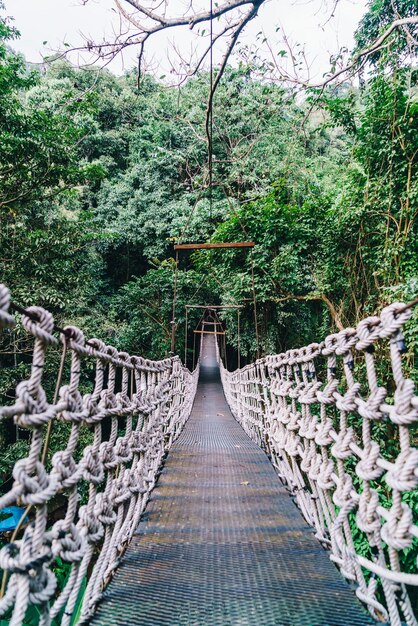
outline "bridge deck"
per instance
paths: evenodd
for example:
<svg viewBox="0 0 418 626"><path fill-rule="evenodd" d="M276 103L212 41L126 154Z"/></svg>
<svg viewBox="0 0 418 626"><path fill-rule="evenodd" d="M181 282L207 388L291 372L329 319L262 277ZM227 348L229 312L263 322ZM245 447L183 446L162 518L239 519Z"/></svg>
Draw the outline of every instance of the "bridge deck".
<svg viewBox="0 0 418 626"><path fill-rule="evenodd" d="M331 562L278 479L266 455L247 436L232 416L225 401L214 356L214 337L204 338L201 377L192 414L181 435L172 448L137 532L91 623L97 626L345 626L362 626L375 623L357 600L353 592Z"/></svg>

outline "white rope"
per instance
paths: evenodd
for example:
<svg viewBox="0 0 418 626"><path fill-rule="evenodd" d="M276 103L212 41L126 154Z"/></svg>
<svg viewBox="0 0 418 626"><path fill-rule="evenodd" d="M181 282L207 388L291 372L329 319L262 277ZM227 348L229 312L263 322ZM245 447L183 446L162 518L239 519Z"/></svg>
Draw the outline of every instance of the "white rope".
<svg viewBox="0 0 418 626"><path fill-rule="evenodd" d="M48 346L58 343L52 333L54 324L52 315L40 307L30 307L31 316L22 316L23 327L35 337L31 376L17 386L14 406L0 407L0 418L13 418L16 424L32 431L29 455L15 463L12 488L0 498L0 510L13 504L33 506L35 512L21 539L0 549L0 568L9 575L6 591L0 602L0 616L12 610L10 626L21 626L29 605L36 605L40 612L40 625L49 625L54 617L61 615L61 625L69 626L84 579L89 576L78 624L88 621L127 544L135 531L152 489L164 455L181 431L190 414L198 379L198 368L192 373L182 365L178 357L155 362L123 353L95 338L86 343L82 331L74 327L65 327L67 347L71 355L71 369L68 384L61 386L57 402L50 404L41 385ZM71 427L66 447L53 455L49 469L41 461L45 426L52 421L67 422ZM96 365L94 389L90 394L82 395L79 388L81 373L93 359ZM0 284L0 327L13 325L15 319L8 313L10 293ZM67 500L65 517L52 524L49 513L51 502L59 494ZM54 564L58 558L70 565L71 569L64 589L58 592ZM92 444L86 447L78 461L76 451L82 429L92 430ZM80 506L79 493L83 485L88 487L87 501ZM110 426L110 434L106 437L104 425Z"/></svg>
<svg viewBox="0 0 418 626"><path fill-rule="evenodd" d="M418 401L412 380L404 377L402 365L403 340L402 328L412 312L403 305L396 303L385 308L380 316L366 318L354 329L348 328L326 338L324 342L266 357L239 370L228 372L220 361L222 383L230 408L249 436L269 453L281 479L293 494L305 518L316 529L316 535L330 551L330 556L345 577L357 584L357 595L367 606L375 619L388 622L393 626L417 626L405 585L418 585L418 569L413 573L401 572L400 555L410 548L418 533L406 495L416 490L418 485L418 450L412 443L412 430L418 424ZM390 460L381 448L389 437L396 452ZM359 538L369 547L367 555L358 552ZM389 374L381 367L389 363L391 370ZM381 384L381 375L386 377L386 385Z"/></svg>
<svg viewBox="0 0 418 626"><path fill-rule="evenodd" d="M9 327L14 325L14 320L13 316L8 313L10 305L11 298L9 289L4 285L0 284L0 329L5 327Z"/></svg>

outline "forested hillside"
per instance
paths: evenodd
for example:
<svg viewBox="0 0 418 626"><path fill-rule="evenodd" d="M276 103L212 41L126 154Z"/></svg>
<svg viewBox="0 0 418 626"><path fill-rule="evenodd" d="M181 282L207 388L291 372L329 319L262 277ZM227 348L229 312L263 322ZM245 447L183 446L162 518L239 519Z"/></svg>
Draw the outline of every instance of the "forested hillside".
<svg viewBox="0 0 418 626"><path fill-rule="evenodd" d="M400 17L416 16L416 0L371 0L355 35L356 47L351 56L351 80L336 80L337 60L323 85L301 89L270 77L260 56L232 55L213 97L213 173L208 166L208 94L213 76L204 65L176 89L149 73L139 78L136 69L119 76L95 66L75 67L61 54L37 67L13 49L20 35L0 0L0 281L12 291L14 303L24 308L35 304L49 309L60 327L69 323L123 351L153 359L165 358L171 349L174 292L176 337L175 352L183 358L187 334L186 366L193 366L194 328L202 311L189 310L187 327L185 304L243 305L239 318L232 307L219 314L226 327L227 365L231 371L238 365L238 341L242 365L264 356L322 340L326 335L351 326L396 301L410 302L418 297L418 120L417 17L409 30L394 28L376 48L375 41ZM0 338L0 404L11 405L16 398L16 384L28 377L32 362L33 342L19 322ZM387 403L399 403L401 385L381 344L376 345L376 365L344 358L346 379L352 368L371 390L364 411L380 406L382 385L388 386ZM351 429L370 441L369 423L373 421L373 444L383 459L395 462L404 453L396 426L380 412L361 418L350 403L340 410ZM14 463L28 452L31 430L8 418L0 423L0 493L10 488ZM416 306L402 336L390 334L400 366L400 352L404 353L404 375L418 382L418 310ZM48 398L58 397L61 371L69 379L70 363L65 348L50 346L42 383ZM72 424L57 418L46 436L42 462L49 466L51 453L66 449ZM254 249L214 249L180 253L176 259L174 244L192 242L226 242L255 241ZM403 476L402 498L410 507L410 517L399 518L407 529L416 521L418 493ZM76 402L91 392L95 371L92 362L84 364ZM412 536L401 557L403 572L415 572L417 548ZM73 451L76 459L93 440L93 428L81 429ZM371 555L365 535L357 529L352 537L358 554ZM392 505L390 488L378 486L379 497L389 511ZM55 572L61 589L70 567L58 561ZM360 483L355 463L349 467L356 489ZM416 419L405 408L404 427ZM87 485L74 496L86 502ZM369 356L375 349L371 343L361 349ZM111 426L116 442L118 412ZM128 395L128 373L120 384ZM328 383L335 374L328 360ZM412 407L412 390L404 405ZM400 377L410 391L413 383Z"/></svg>
<svg viewBox="0 0 418 626"><path fill-rule="evenodd" d="M13 42L19 35L5 16L0 23L0 250L0 274L22 306L34 303L48 307L59 321L71 322L127 350L156 358L169 352L174 266L173 241L256 241L253 257L261 352L265 354L304 344L344 325L350 325L391 301L412 299L418 290L417 195L418 124L417 73L402 57L402 42L396 38L395 49L379 56L359 88L343 85L296 96L278 84L255 78L250 66L229 67L215 95L213 212L210 216L205 121L209 76L203 71L175 90L147 75L138 89L134 72L121 77L93 68L76 68L61 60L35 69L13 50ZM177 322L177 352L184 350L184 303L245 303L241 324L241 351L249 361L255 354L250 256L243 251L212 252L181 256L178 283ZM7 396L30 348L17 327L4 345L8 368L1 392ZM359 45L373 37L370 25L377 17L372 6L358 32ZM237 340L235 313L226 316L231 356Z"/></svg>

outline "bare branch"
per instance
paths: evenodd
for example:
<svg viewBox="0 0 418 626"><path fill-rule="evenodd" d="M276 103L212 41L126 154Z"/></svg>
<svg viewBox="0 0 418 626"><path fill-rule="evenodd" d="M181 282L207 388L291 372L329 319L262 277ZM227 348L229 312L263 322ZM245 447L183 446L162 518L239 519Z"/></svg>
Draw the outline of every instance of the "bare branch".
<svg viewBox="0 0 418 626"><path fill-rule="evenodd" d="M239 35L247 23L256 15L258 8L269 0L226 0L214 6L211 14L210 10L194 11L192 0L184 11L175 15L167 15L169 3L165 0L114 0L117 9L121 17L120 32L111 40L104 40L100 43L89 41L87 37L85 46L70 49L66 52L86 52L96 56L96 60L112 60L124 50L135 45L139 48L138 59L139 74L141 74L146 44L151 37L169 29L179 27L185 27L192 31L197 25L211 21L216 23L216 31L213 40L217 42L233 32L231 39L227 46L221 66L220 77ZM210 46L199 52L196 64L187 71L186 78L199 70L208 54ZM122 22L128 26L124 29ZM84 0L85 5L90 0Z"/></svg>
<svg viewBox="0 0 418 626"><path fill-rule="evenodd" d="M382 49L386 41L394 31L409 24L418 24L418 16L414 16L395 20L381 36L377 38L371 46L359 52L348 65L342 68L337 72L328 77L326 80L316 85L309 85L312 87L320 87L325 86L340 76L348 73L357 67L359 62L365 60L373 54Z"/></svg>
<svg viewBox="0 0 418 626"><path fill-rule="evenodd" d="M187 14L170 18L165 17L146 7L143 3L136 0L123 0L143 16L156 23L147 28L141 21L141 28L146 32L156 32L159 30L180 26L187 26L192 30L197 24L211 20L211 15L210 11L203 11L196 13ZM260 6L264 0L257 2L250 0L228 0L228 1L215 7L212 14L213 18L215 19L236 9L251 4ZM137 23L142 17L135 17Z"/></svg>
<svg viewBox="0 0 418 626"><path fill-rule="evenodd" d="M229 42L219 70L216 76L209 94L206 113L206 132L209 154L212 154L212 139L210 131L210 112L212 108L213 100L215 92L219 84L225 70L229 58L241 33L245 27L256 15L260 6L264 0L253 1L251 8L238 25L234 31Z"/></svg>

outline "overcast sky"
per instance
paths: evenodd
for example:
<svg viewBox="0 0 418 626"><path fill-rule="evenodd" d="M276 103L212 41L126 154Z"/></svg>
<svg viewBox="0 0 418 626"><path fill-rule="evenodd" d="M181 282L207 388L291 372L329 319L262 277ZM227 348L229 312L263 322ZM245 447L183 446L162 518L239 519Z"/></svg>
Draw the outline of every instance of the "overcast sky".
<svg viewBox="0 0 418 626"><path fill-rule="evenodd" d="M263 29L271 39L277 38L275 26L280 26L293 43L305 45L307 56L313 65L313 74L316 78L328 69L329 56L343 46L350 49L353 44L353 33L365 10L366 0L340 0L335 11L335 16L329 20L335 2L323 0L270 0L260 11L258 18L249 24L241 40L245 43L254 43L257 32ZM84 7L80 0L6 0L6 13L15 17L15 26L21 31L21 39L13 44L15 48L23 52L29 62L38 62L51 51L62 47L63 41L75 47L83 41L83 35L95 41L101 40L104 34L111 36L113 29L118 29L118 17L114 9L113 0L90 0ZM151 42L148 52L159 75L168 71L167 55L173 55L170 42L174 39L186 54L190 45L189 33L181 30L173 31ZM117 73L136 65L136 51L132 48L120 59L111 65L111 69ZM180 0L170 0L169 6L175 10Z"/></svg>

